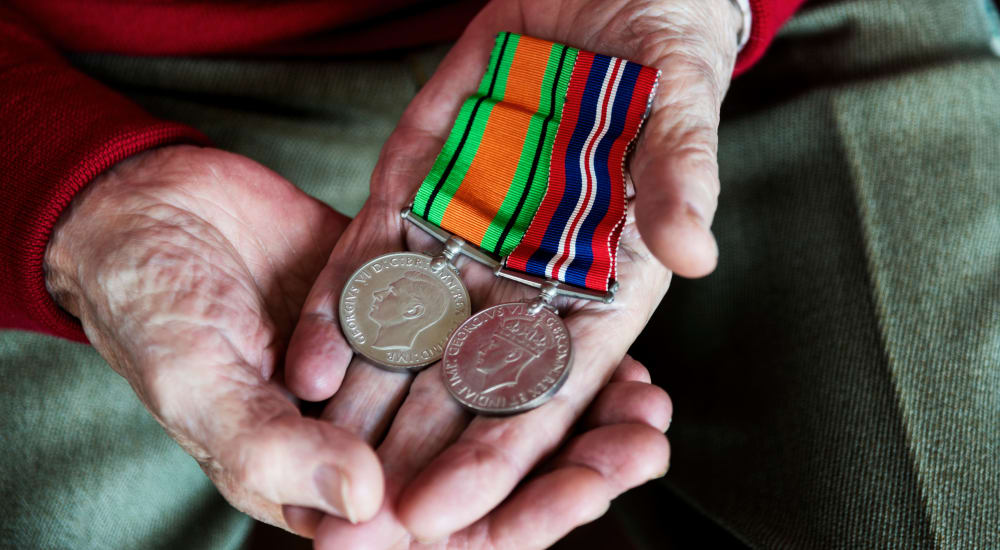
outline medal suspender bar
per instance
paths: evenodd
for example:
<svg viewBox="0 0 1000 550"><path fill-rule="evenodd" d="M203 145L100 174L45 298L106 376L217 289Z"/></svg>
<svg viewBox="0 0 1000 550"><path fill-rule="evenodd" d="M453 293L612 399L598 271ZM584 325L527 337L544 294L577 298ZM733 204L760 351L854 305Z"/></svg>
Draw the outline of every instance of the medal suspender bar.
<svg viewBox="0 0 1000 550"><path fill-rule="evenodd" d="M505 278L532 287L540 289L547 285L551 286L555 295L581 299L593 300L609 303L613 302L615 293L618 287L617 282L613 282L605 292L581 287L511 269L504 265L504 260L478 247L470 246L468 242L432 224L414 213L410 205L401 211L402 217L436 238L443 243L453 243L458 253L463 254L493 270L498 277Z"/></svg>

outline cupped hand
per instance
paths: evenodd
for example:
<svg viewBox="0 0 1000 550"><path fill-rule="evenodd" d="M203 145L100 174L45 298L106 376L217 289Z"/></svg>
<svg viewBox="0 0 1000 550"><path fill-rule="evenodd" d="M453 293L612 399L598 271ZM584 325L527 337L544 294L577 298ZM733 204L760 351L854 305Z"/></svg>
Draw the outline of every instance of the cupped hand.
<svg viewBox="0 0 1000 550"><path fill-rule="evenodd" d="M307 299L288 352L287 372L289 387L302 398L320 401L335 393L326 416L377 440L391 424L390 437L380 448L389 487L389 500L373 523L382 527L365 539L400 545L411 535L423 541L440 539L474 524L503 501L532 469L554 450L603 385L666 291L672 271L685 276L702 276L714 268L717 252L709 227L719 189L716 154L719 109L735 61L740 12L730 0L638 0L530 2L526 0L497 0L488 5L474 20L432 78L411 103L383 150L371 182L371 197L340 240ZM437 364L417 378L378 370L353 354L341 334L337 318L338 297L347 277L365 260L390 251L409 249L433 253L441 247L399 216L439 153L463 99L473 93L484 70L496 33L505 29L637 61L662 70L658 95L628 167L631 200L619 250L617 279L622 285L613 304L559 302L574 343L575 364L567 382L551 402L526 414L505 418L470 417L456 406L439 406L431 400L447 400ZM495 304L529 298L534 292L515 283L498 280L484 267L466 260L460 267L476 310ZM331 541L366 527L341 524L321 531Z"/></svg>
<svg viewBox="0 0 1000 550"><path fill-rule="evenodd" d="M532 471L507 500L473 524L440 540L423 542L412 539L399 523L393 498L402 488L400 480L406 480L433 459L437 442L449 434L439 434L439 421L453 414L458 406L451 402L432 371L420 373L411 391L416 397L407 401L398 414L424 416L426 420L420 431L411 430L403 423L395 423L378 451L386 463L388 480L387 495L383 510L370 522L354 525L332 517L322 518L320 513L301 510L304 524L318 525L315 544L320 549L419 548L496 548L527 549L547 547L577 526L597 518L607 510L610 500L622 492L664 474L669 462L669 447L664 432L669 425L672 412L671 401L663 390L649 383L649 373L641 364L626 356L614 373L611 380L585 412L572 437ZM333 421L368 434L363 420L354 415L342 416L343 410L330 410L326 416Z"/></svg>
<svg viewBox="0 0 1000 550"><path fill-rule="evenodd" d="M288 528L281 506L305 506L356 521L370 518L382 504L383 474L376 454L362 439L325 421L303 418L288 391L270 378L283 358L286 343L307 292L348 220L311 198L273 172L244 157L212 149L173 145L125 160L87 186L61 218L46 253L47 286L60 304L79 319L96 350L130 383L139 398L176 441L194 457L223 494L236 508L269 523Z"/></svg>

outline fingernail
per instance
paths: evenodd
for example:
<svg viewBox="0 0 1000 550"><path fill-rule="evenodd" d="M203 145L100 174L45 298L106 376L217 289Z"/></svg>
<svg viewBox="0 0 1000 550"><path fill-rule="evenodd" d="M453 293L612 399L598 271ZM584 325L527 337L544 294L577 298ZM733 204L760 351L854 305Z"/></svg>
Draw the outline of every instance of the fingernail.
<svg viewBox="0 0 1000 550"><path fill-rule="evenodd" d="M666 425L664 429L664 433L666 433L669 429L672 422L672 417L669 417L667 421Z"/></svg>
<svg viewBox="0 0 1000 550"><path fill-rule="evenodd" d="M314 473L314 481L319 493L326 502L336 510L342 513L345 518L353 524L357 524L357 518L350 504L349 494L350 484L347 476L343 475L339 469L330 465L320 465Z"/></svg>
<svg viewBox="0 0 1000 550"><path fill-rule="evenodd" d="M594 512L589 520L589 521L593 521L601 517L607 513L610 508L611 502L609 499L602 507Z"/></svg>
<svg viewBox="0 0 1000 550"><path fill-rule="evenodd" d="M325 513L319 510L291 505L282 505L282 513L288 528L300 536L311 539L315 537L316 530Z"/></svg>

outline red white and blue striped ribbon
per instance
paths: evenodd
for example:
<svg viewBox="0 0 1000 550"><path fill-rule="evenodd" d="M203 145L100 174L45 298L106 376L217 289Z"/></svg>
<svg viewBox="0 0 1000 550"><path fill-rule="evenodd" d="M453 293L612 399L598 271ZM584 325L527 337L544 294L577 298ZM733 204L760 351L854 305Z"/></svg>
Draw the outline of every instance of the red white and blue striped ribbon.
<svg viewBox="0 0 1000 550"><path fill-rule="evenodd" d="M509 268L595 290L607 291L615 277L617 247L625 217L624 159L630 145L637 135L655 90L659 72L654 69L617 58L581 51L574 66L560 125L554 142L547 191L523 239L506 259L505 265Z"/></svg>

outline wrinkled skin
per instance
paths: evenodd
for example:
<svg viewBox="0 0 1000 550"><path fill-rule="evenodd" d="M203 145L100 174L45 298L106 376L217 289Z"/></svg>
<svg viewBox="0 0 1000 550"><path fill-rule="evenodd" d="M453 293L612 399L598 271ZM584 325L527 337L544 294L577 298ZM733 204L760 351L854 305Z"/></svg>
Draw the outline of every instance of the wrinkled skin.
<svg viewBox="0 0 1000 550"><path fill-rule="evenodd" d="M315 401L333 396L324 416L373 442L389 432L377 450L386 472L386 503L371 522L355 526L333 516L320 520L316 540L318 548L402 548L427 544L442 548L530 548L546 546L576 525L594 518L616 494L657 474L666 466L666 451L650 448L626 468L613 459L626 459L611 451L598 466L562 469L526 482L524 477L553 452L602 387L665 293L672 272L691 277L705 275L715 267L717 249L709 228L719 190L716 156L719 108L735 62L739 12L730 0L593 1L573 0L545 2L495 0L481 12L409 107L384 147L372 180L370 198L340 239L305 304L289 348L286 379L295 395ZM618 278L622 286L613 304L563 300L558 303L573 339L576 362L568 381L551 402L536 410L509 418L471 417L448 401L437 364L415 377L384 372L353 355L338 327L337 302L345 280L361 262L383 253L405 249L435 253L441 246L399 216L439 153L463 99L473 93L485 68L495 34L504 29L631 59L661 69L659 91L643 134L628 164L630 207L618 254ZM476 310L499 303L528 299L534 295L527 287L495 278L487 268L466 259L459 265Z"/></svg>
<svg viewBox="0 0 1000 550"><path fill-rule="evenodd" d="M263 521L312 537L320 513L358 520L371 518L383 504L383 474L378 457L359 432L337 427L327 420L303 418L288 391L272 379L305 296L348 221L256 162L227 152L176 145L135 156L93 181L74 201L58 225L46 253L47 283L56 300L79 319L96 350L129 382L144 405L183 448L197 460L222 493L235 507ZM670 418L670 402L663 391L649 384L644 367L626 358L615 380L592 406L580 435L566 445L566 454L648 453L648 447L666 448L662 432ZM450 405L450 397L439 395L428 406Z"/></svg>
<svg viewBox="0 0 1000 550"><path fill-rule="evenodd" d="M663 433L670 419L669 398L649 383L646 369L623 356L666 290L672 271L685 276L702 276L714 267L717 252L709 228L719 188L715 156L718 109L733 66L738 13L728 0L594 1L506 1L492 2L474 22L409 108L384 149L372 179L371 198L352 224L272 172L241 156L179 145L146 152L124 162L92 182L63 215L46 252L47 285L58 302L81 321L96 349L130 384L158 421L198 461L228 501L252 516L317 539L320 548L403 548L413 546L488 548L541 548L572 529L601 515L616 494L665 472L670 454ZM474 89L498 30L521 32L639 61L662 69L658 98L628 168L633 200L619 253L620 293L612 305L562 301L559 305L574 340L576 364L565 386L552 401L535 411L509 418L472 418L448 398L436 364L417 376L381 371L352 356L338 329L335 302L346 277L364 260L392 250L435 251L439 246L398 217L441 147L462 99ZM465 261L461 269L476 308L530 297L530 290L497 280L481 266ZM334 396L320 419L303 418L285 387L271 377L283 364L288 388L302 399L319 400Z"/></svg>
<svg viewBox="0 0 1000 550"><path fill-rule="evenodd" d="M298 504L343 517L368 517L381 505L383 474L377 457L362 439L325 421L303 418L285 389L269 379L282 360L287 340L305 296L348 220L252 160L222 151L174 145L144 153L121 163L86 187L61 218L46 253L47 285L60 304L79 319L94 347L129 383L152 414L202 467L229 502L258 519L284 526L280 504Z"/></svg>

